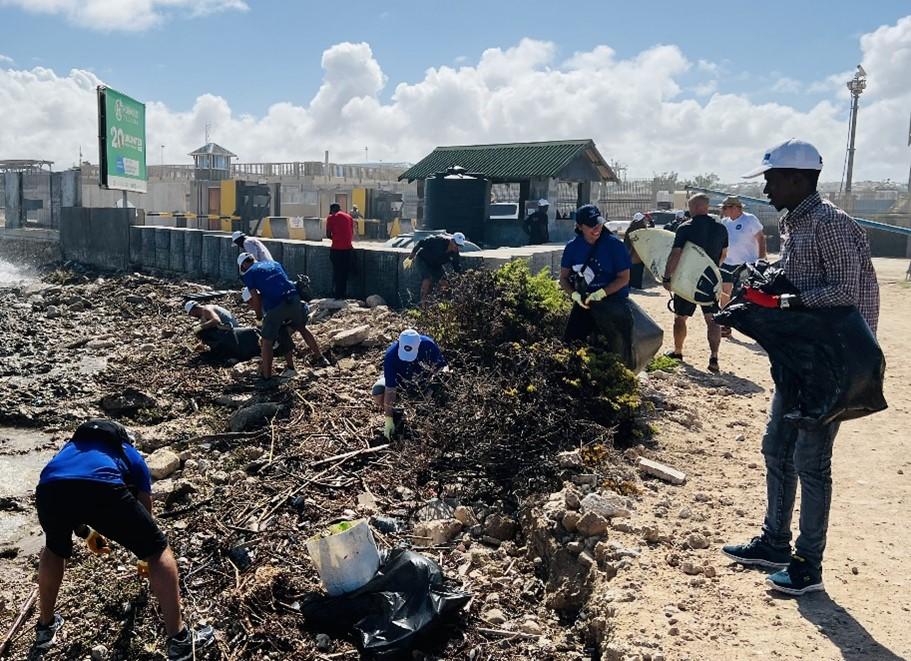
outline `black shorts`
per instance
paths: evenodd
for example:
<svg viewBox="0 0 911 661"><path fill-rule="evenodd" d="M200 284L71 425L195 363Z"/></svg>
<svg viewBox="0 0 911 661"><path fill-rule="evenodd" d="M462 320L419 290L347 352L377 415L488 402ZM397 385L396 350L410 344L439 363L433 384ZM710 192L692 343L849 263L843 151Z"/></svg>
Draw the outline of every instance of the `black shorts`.
<svg viewBox="0 0 911 661"><path fill-rule="evenodd" d="M709 306L698 306L694 303L687 301L674 294L672 306L674 314L679 316L692 317L695 313L697 307L700 307L704 315L719 313L719 307L717 301Z"/></svg>
<svg viewBox="0 0 911 661"><path fill-rule="evenodd" d="M440 281L444 276L443 266L430 264L418 255L417 260L419 272L422 280L430 279L434 284Z"/></svg>
<svg viewBox="0 0 911 661"><path fill-rule="evenodd" d="M735 284L739 279L739 274L737 271L744 265L740 264L729 264L725 263L720 266L720 269L722 277L722 282L728 284Z"/></svg>
<svg viewBox="0 0 911 661"><path fill-rule="evenodd" d="M73 550L73 530L84 524L128 549L141 559L156 557L168 547L167 540L149 513L126 486L89 480L60 480L38 485L36 492L36 503L39 521L46 537L45 546L59 557L70 558Z"/></svg>

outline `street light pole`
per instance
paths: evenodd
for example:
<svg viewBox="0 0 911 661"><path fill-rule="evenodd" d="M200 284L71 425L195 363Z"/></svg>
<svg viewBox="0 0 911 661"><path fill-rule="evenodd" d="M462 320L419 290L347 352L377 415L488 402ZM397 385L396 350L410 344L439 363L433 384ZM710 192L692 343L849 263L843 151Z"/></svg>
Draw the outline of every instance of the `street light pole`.
<svg viewBox="0 0 911 661"><path fill-rule="evenodd" d="M857 70L854 76L846 85L850 92L852 97L851 113L850 120L850 129L847 166L846 175L845 194L850 197L852 184L856 128L859 102L859 98L866 86L866 74L861 65L858 65Z"/></svg>

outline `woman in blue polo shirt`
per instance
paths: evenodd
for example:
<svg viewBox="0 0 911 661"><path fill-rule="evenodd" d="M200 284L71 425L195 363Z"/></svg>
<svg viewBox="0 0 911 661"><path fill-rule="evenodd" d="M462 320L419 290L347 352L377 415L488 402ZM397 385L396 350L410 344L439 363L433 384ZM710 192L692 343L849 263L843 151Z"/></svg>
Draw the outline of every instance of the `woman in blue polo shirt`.
<svg viewBox="0 0 911 661"><path fill-rule="evenodd" d="M596 326L591 306L623 301L628 297L631 261L628 253L622 242L605 228L606 221L595 204L586 204L576 211L576 237L566 245L562 257L559 285L574 301L564 335L565 342L586 341Z"/></svg>

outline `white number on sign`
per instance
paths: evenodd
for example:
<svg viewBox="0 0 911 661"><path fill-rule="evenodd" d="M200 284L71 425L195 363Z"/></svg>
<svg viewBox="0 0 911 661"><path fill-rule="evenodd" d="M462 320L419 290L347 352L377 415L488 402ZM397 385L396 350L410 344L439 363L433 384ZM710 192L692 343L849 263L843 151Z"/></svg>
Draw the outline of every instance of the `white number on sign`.
<svg viewBox="0 0 911 661"><path fill-rule="evenodd" d="M111 127L110 131L111 135L111 144L112 148L117 149L123 149L125 142L125 136L123 131L117 127Z"/></svg>

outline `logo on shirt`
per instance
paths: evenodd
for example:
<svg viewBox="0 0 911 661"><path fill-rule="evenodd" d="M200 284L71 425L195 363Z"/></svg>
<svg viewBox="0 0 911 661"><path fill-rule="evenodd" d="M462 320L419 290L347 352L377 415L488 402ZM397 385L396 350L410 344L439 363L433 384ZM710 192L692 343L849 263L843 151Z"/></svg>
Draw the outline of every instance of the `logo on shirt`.
<svg viewBox="0 0 911 661"><path fill-rule="evenodd" d="M742 229L742 224L737 224L735 227L736 231L737 229L738 231Z"/></svg>

